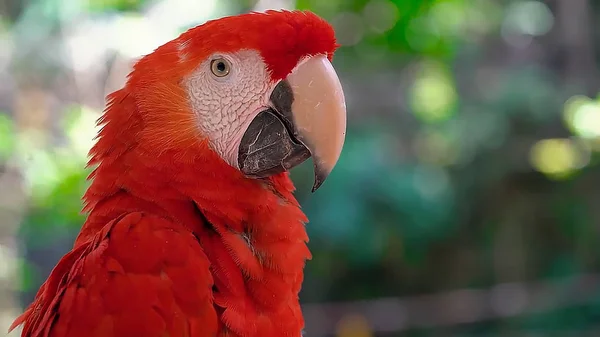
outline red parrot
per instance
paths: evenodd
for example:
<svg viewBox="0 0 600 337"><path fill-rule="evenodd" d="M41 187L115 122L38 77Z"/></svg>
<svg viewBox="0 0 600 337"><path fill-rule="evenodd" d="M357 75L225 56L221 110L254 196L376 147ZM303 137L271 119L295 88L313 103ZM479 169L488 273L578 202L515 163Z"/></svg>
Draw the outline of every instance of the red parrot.
<svg viewBox="0 0 600 337"><path fill-rule="evenodd" d="M137 61L123 88L109 95L107 106L98 123L102 127L90 152L91 184L83 198L87 218L71 250L57 264L31 304L10 329L23 324L22 337L265 337L300 336L304 323L298 299L305 261L310 258L305 227L307 220L293 194L294 188L287 171L311 157L314 163L315 181L313 191L320 186L334 167L342 149L347 124L343 89L330 62L337 45L332 27L313 13L300 11L269 11L221 18L196 26Z"/></svg>

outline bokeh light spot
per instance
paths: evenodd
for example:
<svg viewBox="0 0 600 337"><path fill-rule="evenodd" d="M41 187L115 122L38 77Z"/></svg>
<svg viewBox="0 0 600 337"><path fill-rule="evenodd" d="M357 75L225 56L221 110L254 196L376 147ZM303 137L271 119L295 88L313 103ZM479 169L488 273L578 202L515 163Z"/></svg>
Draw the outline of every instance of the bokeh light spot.
<svg viewBox="0 0 600 337"><path fill-rule="evenodd" d="M539 1L526 1L522 2L515 2L510 5L507 10L504 23L509 31L519 33L525 35L540 36L549 32L554 23L554 17L547 5Z"/></svg>
<svg viewBox="0 0 600 337"><path fill-rule="evenodd" d="M425 62L422 66L412 89L410 100L412 110L416 117L425 122L438 122L446 120L452 116L458 98L449 72L443 65L436 62Z"/></svg>
<svg viewBox="0 0 600 337"><path fill-rule="evenodd" d="M368 321L364 316L356 314L350 314L345 316L338 322L337 327L337 337L373 337L373 332Z"/></svg>
<svg viewBox="0 0 600 337"><path fill-rule="evenodd" d="M569 139L546 139L538 141L531 149L530 154L530 161L534 169L552 178L559 179L569 177L577 170L588 164L590 159L590 153L580 146L573 140Z"/></svg>
<svg viewBox="0 0 600 337"><path fill-rule="evenodd" d="M432 26L438 36L457 35L461 33L467 24L466 17L467 13L465 8L468 6L464 6L460 3L456 2L440 2L433 7L430 12L428 17Z"/></svg>
<svg viewBox="0 0 600 337"><path fill-rule="evenodd" d="M344 46L351 46L359 43L362 39L364 35L365 30L364 23L362 17L355 13L347 12L337 15L332 21L332 25L336 31L338 43Z"/></svg>
<svg viewBox="0 0 600 337"><path fill-rule="evenodd" d="M585 96L576 95L572 97L565 103L564 110L564 120L567 126L573 133L581 137L590 139L600 137L600 102L595 101Z"/></svg>
<svg viewBox="0 0 600 337"><path fill-rule="evenodd" d="M386 0L371 0L365 7L363 13L365 21L369 28L378 33L383 33L393 28L399 19L399 14L398 9L393 2Z"/></svg>
<svg viewBox="0 0 600 337"><path fill-rule="evenodd" d="M506 11L505 17L501 29L501 33L506 42L516 47L525 47L531 43L532 37L544 35L552 29L554 22L554 17L547 5L539 1L526 1L522 2L515 2L510 5Z"/></svg>

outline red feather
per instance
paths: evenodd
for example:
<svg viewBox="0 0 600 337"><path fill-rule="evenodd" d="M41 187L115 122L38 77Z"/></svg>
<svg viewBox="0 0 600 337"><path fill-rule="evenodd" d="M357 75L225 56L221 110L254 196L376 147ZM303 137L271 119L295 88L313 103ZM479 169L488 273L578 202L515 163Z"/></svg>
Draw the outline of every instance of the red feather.
<svg viewBox="0 0 600 337"><path fill-rule="evenodd" d="M90 166L97 166L90 176L93 181L85 196L85 211L90 213L71 252L63 257L37 295L34 302L12 327L24 323L23 337L182 337L221 336L264 337L299 336L304 324L298 300L305 260L310 258L304 224L307 220L292 193L295 188L286 173L263 179L249 179L221 159L208 145L196 126L181 80L211 53L251 49L258 50L268 65L273 80L284 78L303 57L315 54L333 55L336 46L332 28L322 19L309 12L270 11L265 14L249 14L215 20L192 29L143 58L136 64L124 88L110 95L107 109L99 122L103 127L91 152Z"/></svg>
<svg viewBox="0 0 600 337"><path fill-rule="evenodd" d="M217 317L213 304L212 275L208 272L209 262L195 236L185 227L158 216L132 212L109 223L91 239L63 257L42 288L31 308L17 320L16 324L24 321L23 335L34 337L88 336L92 337L125 336L135 337L194 336L215 336L217 329Z"/></svg>

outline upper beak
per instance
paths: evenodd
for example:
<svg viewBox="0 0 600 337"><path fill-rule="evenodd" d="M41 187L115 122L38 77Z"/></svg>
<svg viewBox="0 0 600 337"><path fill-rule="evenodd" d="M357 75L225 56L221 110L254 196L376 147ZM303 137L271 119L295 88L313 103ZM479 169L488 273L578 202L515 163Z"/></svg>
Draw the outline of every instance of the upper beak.
<svg viewBox="0 0 600 337"><path fill-rule="evenodd" d="M336 164L343 146L346 130L346 113L345 100L340 82L334 69L327 57L320 55L305 59L288 77L277 84L270 97L271 108L259 113L251 123L242 138L238 153L238 163L240 170L248 176L257 177L265 177L288 170L298 165L311 156L313 157L315 179L312 192L319 188Z"/></svg>

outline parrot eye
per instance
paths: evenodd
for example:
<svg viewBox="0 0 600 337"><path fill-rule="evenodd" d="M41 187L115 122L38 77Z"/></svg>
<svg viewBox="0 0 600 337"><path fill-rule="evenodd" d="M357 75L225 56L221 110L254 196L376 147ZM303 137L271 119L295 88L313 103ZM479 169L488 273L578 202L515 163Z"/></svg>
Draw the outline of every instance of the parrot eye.
<svg viewBox="0 0 600 337"><path fill-rule="evenodd" d="M211 61L211 70L214 75L218 77L223 77L228 75L230 71L231 66L228 60L227 60L223 58L219 58Z"/></svg>

